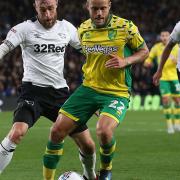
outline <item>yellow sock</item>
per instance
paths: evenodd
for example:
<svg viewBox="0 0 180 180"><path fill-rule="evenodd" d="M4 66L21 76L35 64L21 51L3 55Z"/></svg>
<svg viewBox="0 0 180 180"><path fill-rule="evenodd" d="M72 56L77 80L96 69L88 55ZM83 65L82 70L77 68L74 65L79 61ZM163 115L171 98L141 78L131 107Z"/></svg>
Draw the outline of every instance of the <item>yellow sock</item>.
<svg viewBox="0 0 180 180"><path fill-rule="evenodd" d="M167 125L168 127L173 125L173 123L172 119L168 119L167 121L166 119Z"/></svg>
<svg viewBox="0 0 180 180"><path fill-rule="evenodd" d="M55 176L56 169L49 169L44 166L43 167L43 174L44 180L54 180Z"/></svg>
<svg viewBox="0 0 180 180"><path fill-rule="evenodd" d="M62 142L58 144L53 144L53 143L49 141L47 145L45 153L43 157L43 174L44 180L54 180L55 176L56 168L58 163L60 159L63 154L63 146L64 142Z"/></svg>
<svg viewBox="0 0 180 180"><path fill-rule="evenodd" d="M174 122L174 124L179 125L180 124L180 120L179 119L175 119Z"/></svg>

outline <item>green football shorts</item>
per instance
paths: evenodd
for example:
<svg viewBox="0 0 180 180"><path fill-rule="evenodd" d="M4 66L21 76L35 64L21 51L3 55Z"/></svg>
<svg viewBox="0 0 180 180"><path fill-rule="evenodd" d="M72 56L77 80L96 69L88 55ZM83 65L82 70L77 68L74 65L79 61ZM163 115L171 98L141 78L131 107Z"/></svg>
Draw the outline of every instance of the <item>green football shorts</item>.
<svg viewBox="0 0 180 180"><path fill-rule="evenodd" d="M179 96L180 94L180 85L178 80L168 81L160 80L160 87L159 85L161 95L164 96Z"/></svg>
<svg viewBox="0 0 180 180"><path fill-rule="evenodd" d="M112 95L100 93L93 89L82 85L72 94L61 108L60 111L63 114L77 122L77 123L81 125L86 124L93 114L98 110L100 111L100 115L104 115L108 116L112 118L119 123L123 120L127 110L129 102L129 99L128 99L124 97L119 97Z"/></svg>

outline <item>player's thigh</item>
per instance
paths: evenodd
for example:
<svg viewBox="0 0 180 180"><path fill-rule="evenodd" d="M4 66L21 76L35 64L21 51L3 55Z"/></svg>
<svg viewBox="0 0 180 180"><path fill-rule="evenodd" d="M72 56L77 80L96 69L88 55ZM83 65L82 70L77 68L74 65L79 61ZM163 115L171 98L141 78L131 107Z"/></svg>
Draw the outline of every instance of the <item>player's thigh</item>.
<svg viewBox="0 0 180 180"><path fill-rule="evenodd" d="M180 84L178 80L173 80L175 81L170 81L171 89L171 94L174 96L180 96Z"/></svg>
<svg viewBox="0 0 180 180"><path fill-rule="evenodd" d="M102 101L102 107L100 109L100 116L105 115L103 116L107 116L115 120L118 124L123 121L124 118L129 105L129 101L128 99L123 97L107 96L104 95L104 97L101 97Z"/></svg>
<svg viewBox="0 0 180 180"><path fill-rule="evenodd" d="M177 104L179 107L180 103L180 84L178 80L174 81L173 82L172 80L171 85L172 98L176 106Z"/></svg>
<svg viewBox="0 0 180 180"><path fill-rule="evenodd" d="M90 118L98 108L96 104L95 99L96 94L95 94L94 90L90 89L83 86L80 86L68 99L65 103L60 110L60 112L73 120L79 125L85 125Z"/></svg>
<svg viewBox="0 0 180 180"><path fill-rule="evenodd" d="M59 112L60 109L67 99L68 99L69 95L69 91L67 87L58 89L56 89L48 87L44 93L44 96L41 97L39 101L40 101L41 106L43 113L41 114L53 122L55 122L58 116ZM45 89L44 87L43 91Z"/></svg>
<svg viewBox="0 0 180 180"><path fill-rule="evenodd" d="M163 96L167 96L171 95L171 85L169 81L163 81L161 80L159 85L160 93L163 98Z"/></svg>
<svg viewBox="0 0 180 180"><path fill-rule="evenodd" d="M98 137L101 134L105 134L109 136L112 135L113 132L116 127L118 126L119 122L113 117L102 114L99 118L97 125L96 130Z"/></svg>
<svg viewBox="0 0 180 180"><path fill-rule="evenodd" d="M35 102L32 100L21 100L18 104L16 110L15 108L14 114L13 123L20 122L22 122L27 123L29 128L33 126L40 116L40 112L39 108L40 108L37 102Z"/></svg>
<svg viewBox="0 0 180 180"><path fill-rule="evenodd" d="M46 88L45 94L44 96L40 98L40 102L43 113L41 114L53 122L55 122L58 116L59 112L59 110L68 98L69 96L69 92L68 88L65 87L65 88L56 89L52 88ZM85 125L80 125L82 126L79 126L68 135L72 136L73 134L77 134L82 132L88 129L89 128ZM42 90L43 92L45 88L43 88Z"/></svg>
<svg viewBox="0 0 180 180"><path fill-rule="evenodd" d="M16 109L15 108L14 114L13 123L19 122L23 122L27 124L29 128L32 127L39 117L40 117L41 113L41 108L35 96L34 91L35 93L34 87L24 84L19 88L19 92L18 103Z"/></svg>

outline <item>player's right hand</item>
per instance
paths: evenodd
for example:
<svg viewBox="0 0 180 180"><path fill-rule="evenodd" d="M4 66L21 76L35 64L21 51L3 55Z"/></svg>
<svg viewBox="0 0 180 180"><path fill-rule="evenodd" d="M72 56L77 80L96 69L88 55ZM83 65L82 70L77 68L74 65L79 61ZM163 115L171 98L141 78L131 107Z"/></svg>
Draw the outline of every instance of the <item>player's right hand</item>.
<svg viewBox="0 0 180 180"><path fill-rule="evenodd" d="M159 81L162 75L162 72L160 71L156 71L156 72L153 77L153 84L157 86L159 85Z"/></svg>
<svg viewBox="0 0 180 180"><path fill-rule="evenodd" d="M105 67L108 68L123 68L127 66L127 62L123 59L125 58L122 58L117 55L113 54L109 54L110 58L105 64Z"/></svg>

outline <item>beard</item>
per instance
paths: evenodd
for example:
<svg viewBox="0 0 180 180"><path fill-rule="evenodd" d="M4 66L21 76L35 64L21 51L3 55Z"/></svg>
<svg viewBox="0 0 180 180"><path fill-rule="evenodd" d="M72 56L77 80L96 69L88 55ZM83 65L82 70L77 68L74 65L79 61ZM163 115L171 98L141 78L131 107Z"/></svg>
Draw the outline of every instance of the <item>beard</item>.
<svg viewBox="0 0 180 180"><path fill-rule="evenodd" d="M39 19L40 22L43 26L44 27L47 29L51 28L52 27L53 27L56 22L57 18L57 13L52 19L46 20L43 19Z"/></svg>

